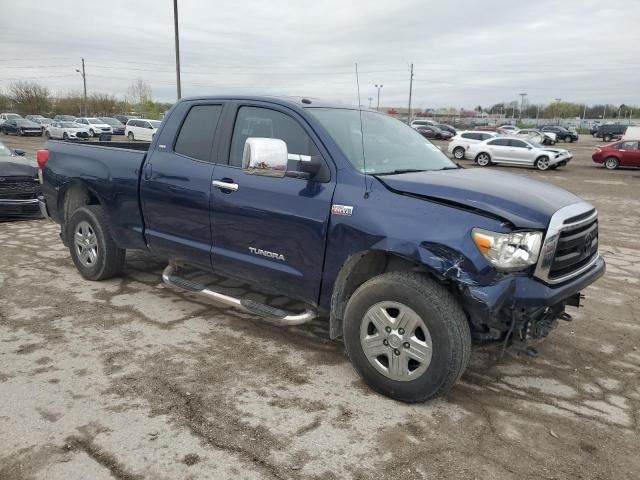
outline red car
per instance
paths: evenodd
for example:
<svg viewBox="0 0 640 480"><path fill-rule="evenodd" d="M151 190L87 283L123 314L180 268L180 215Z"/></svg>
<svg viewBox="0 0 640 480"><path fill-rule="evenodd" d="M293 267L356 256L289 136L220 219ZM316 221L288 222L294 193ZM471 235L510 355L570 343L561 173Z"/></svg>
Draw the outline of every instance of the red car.
<svg viewBox="0 0 640 480"><path fill-rule="evenodd" d="M611 170L615 169L619 166L623 166L640 167L640 142L636 140L632 141L631 140L620 141L600 147L596 147L591 159L596 163L604 164L607 169Z"/></svg>

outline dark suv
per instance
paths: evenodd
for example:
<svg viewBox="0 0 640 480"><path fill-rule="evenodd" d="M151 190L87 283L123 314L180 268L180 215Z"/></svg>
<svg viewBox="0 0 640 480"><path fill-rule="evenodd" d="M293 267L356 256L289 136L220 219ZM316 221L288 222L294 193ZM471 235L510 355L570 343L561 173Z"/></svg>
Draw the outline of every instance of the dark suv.
<svg viewBox="0 0 640 480"><path fill-rule="evenodd" d="M540 129L543 133L544 132L556 133L556 141L562 140L565 142L573 142L578 140L578 134L563 127L559 126L545 126Z"/></svg>
<svg viewBox="0 0 640 480"><path fill-rule="evenodd" d="M625 133L627 129L627 125L615 124L605 124L599 126L598 130L595 136L602 139L606 142L610 142L613 138L620 137Z"/></svg>

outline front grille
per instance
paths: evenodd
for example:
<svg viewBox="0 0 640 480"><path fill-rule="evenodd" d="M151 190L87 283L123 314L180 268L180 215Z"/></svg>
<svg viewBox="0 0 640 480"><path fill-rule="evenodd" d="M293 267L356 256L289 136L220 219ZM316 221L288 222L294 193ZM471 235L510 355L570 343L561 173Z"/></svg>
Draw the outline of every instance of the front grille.
<svg viewBox="0 0 640 480"><path fill-rule="evenodd" d="M27 199L32 199L37 198L41 191L40 184L33 180L22 180L12 181L12 179L6 179L0 183L0 199L14 199L18 200Z"/></svg>
<svg viewBox="0 0 640 480"><path fill-rule="evenodd" d="M552 280L566 276L590 263L598 253L598 223L596 218L591 221L586 223L580 224L576 227L569 227L561 231L556 250L549 272L549 278Z"/></svg>

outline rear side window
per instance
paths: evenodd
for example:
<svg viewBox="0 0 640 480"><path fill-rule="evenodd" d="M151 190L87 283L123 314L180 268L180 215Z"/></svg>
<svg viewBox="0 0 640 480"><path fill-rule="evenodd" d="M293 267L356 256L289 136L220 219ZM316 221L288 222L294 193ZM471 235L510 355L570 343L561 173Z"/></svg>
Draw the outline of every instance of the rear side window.
<svg viewBox="0 0 640 480"><path fill-rule="evenodd" d="M182 126L178 135L174 148L174 152L199 160L206 161L210 161L213 142L216 129L222 109L222 105L196 105L190 109Z"/></svg>
<svg viewBox="0 0 640 480"><path fill-rule="evenodd" d="M478 139L481 140L487 140L494 137L493 136L493 135L485 133L483 134L478 134L480 138Z"/></svg>
<svg viewBox="0 0 640 480"><path fill-rule="evenodd" d="M496 139L488 143L489 145L496 146L508 146L509 142L509 140L507 139Z"/></svg>
<svg viewBox="0 0 640 480"><path fill-rule="evenodd" d="M475 139L475 138L474 134L470 133L464 133L460 135L462 138L471 139Z"/></svg>

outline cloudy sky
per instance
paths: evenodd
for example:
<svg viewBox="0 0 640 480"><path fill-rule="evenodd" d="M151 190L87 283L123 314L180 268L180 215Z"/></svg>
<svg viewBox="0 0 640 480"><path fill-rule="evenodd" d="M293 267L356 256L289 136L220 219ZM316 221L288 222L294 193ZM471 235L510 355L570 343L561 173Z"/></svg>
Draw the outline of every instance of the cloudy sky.
<svg viewBox="0 0 640 480"><path fill-rule="evenodd" d="M250 0L236 1L179 0L183 96L202 94L256 93L313 96L357 105L354 63L359 65L362 104L376 103L376 83L383 84L381 106L407 106L410 62L414 63L414 105L420 107L474 106L518 99L519 92L527 92L530 103L547 103L556 98L575 102L640 104L640 1L562 0L457 1L405 0ZM50 1L33 0L3 1L0 23L0 90L5 90L13 80L36 80L59 93L82 89L81 77L75 71L84 55L86 62L88 91L124 95L131 82L140 77L151 84L155 99L173 101L176 95L172 0Z"/></svg>

